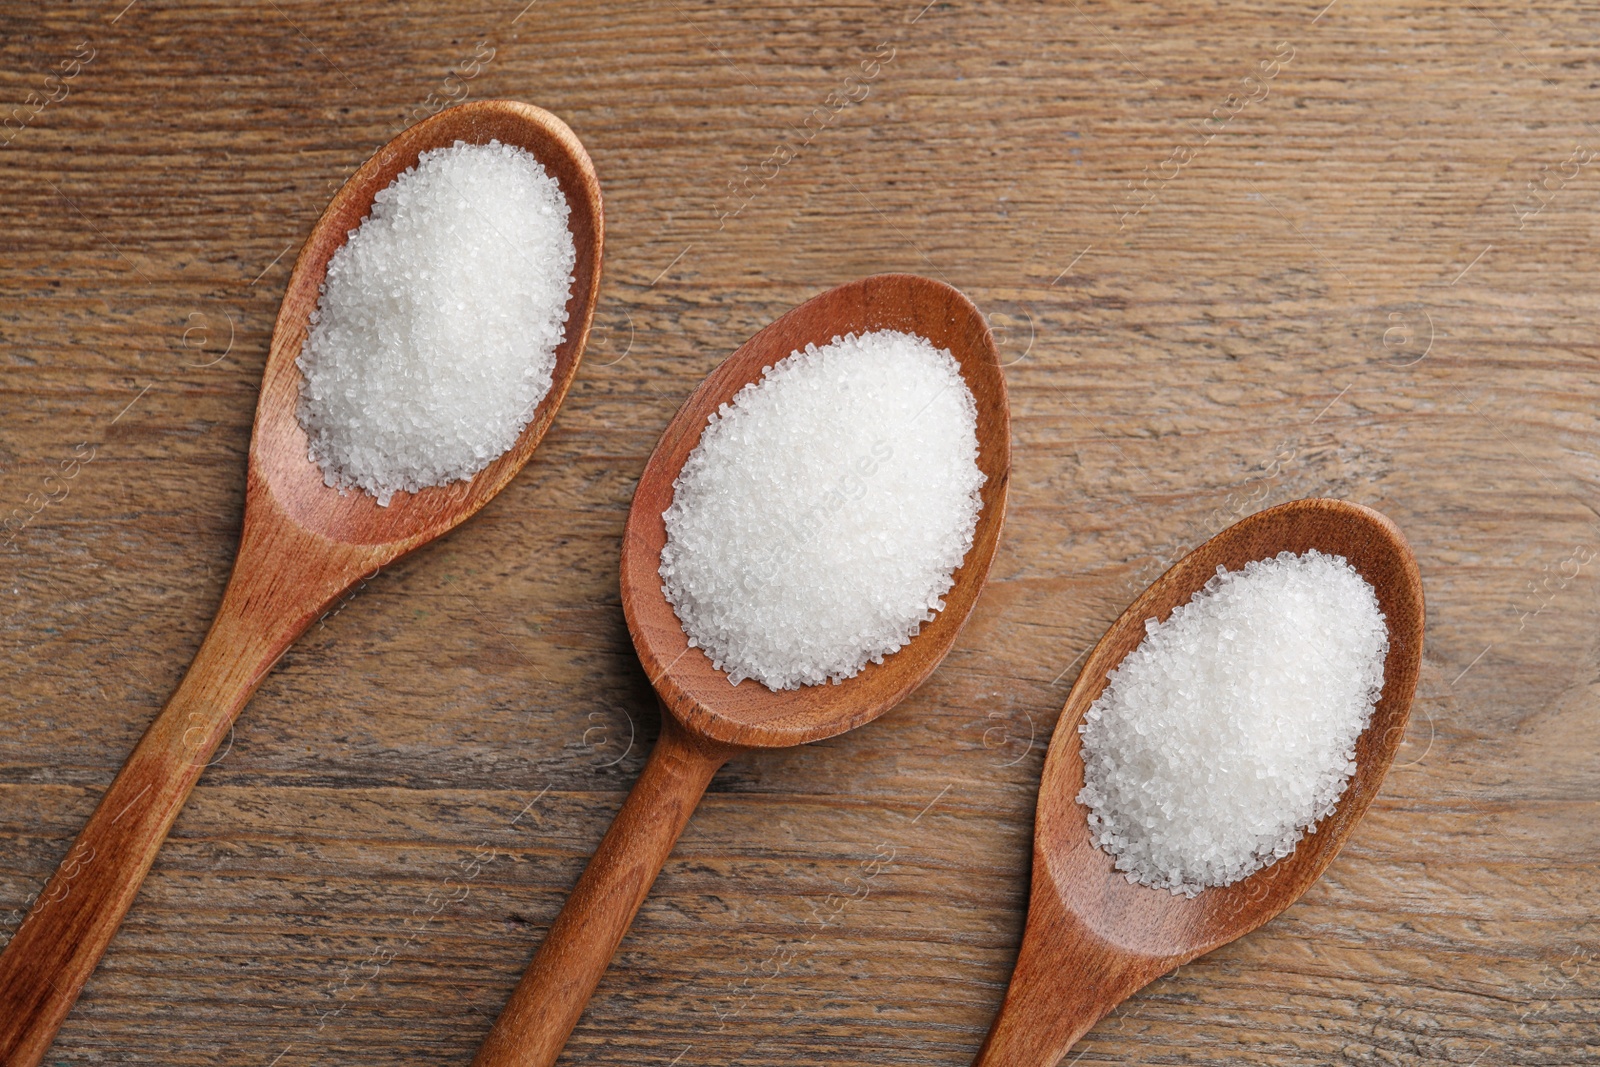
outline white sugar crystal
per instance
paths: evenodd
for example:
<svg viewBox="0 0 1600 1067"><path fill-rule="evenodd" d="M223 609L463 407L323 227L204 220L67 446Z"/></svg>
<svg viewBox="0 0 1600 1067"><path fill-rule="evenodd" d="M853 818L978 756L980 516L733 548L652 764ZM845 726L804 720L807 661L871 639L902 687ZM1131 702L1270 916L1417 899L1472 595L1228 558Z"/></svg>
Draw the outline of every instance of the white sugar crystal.
<svg viewBox="0 0 1600 1067"><path fill-rule="evenodd" d="M689 637L735 685L749 676L776 691L844 679L900 648L942 609L955 572L973 542L984 476L977 466L976 404L950 353L913 334L884 330L808 346L773 365L712 416L674 484L675 496L664 516L668 539L661 555L662 588Z"/></svg>
<svg viewBox="0 0 1600 1067"><path fill-rule="evenodd" d="M469 145L459 141L452 147L429 151L377 195L370 214L332 256L298 364L304 376L297 415L329 487L362 489L386 506L395 492L410 492L470 477L510 449L551 387L555 348L563 341L575 254L568 204L557 183L529 151L505 144Z"/></svg>
<svg viewBox="0 0 1600 1067"><path fill-rule="evenodd" d="M1228 885L1290 854L1299 840L1334 809L1355 767L1355 745L1381 692L1388 634L1373 588L1343 557L1310 551L1301 557L1285 552L1232 573L1223 569L1163 623L1146 621L1147 637L1119 665L1080 726L1086 785L1076 799L1088 808L1091 835L1131 881L1194 897L1203 887Z"/></svg>

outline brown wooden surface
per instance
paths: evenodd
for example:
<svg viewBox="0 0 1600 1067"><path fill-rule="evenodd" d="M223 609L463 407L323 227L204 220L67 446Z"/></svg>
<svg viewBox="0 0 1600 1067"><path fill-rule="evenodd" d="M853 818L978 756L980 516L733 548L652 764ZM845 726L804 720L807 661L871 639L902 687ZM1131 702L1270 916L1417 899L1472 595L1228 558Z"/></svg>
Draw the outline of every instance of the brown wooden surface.
<svg viewBox="0 0 1600 1067"><path fill-rule="evenodd" d="M197 788L47 1063L466 1064L639 770L658 723L618 607L617 552L633 484L664 425L697 381L765 321L819 290L870 272L907 269L952 282L1003 326L1015 442L1009 518L988 589L942 670L892 714L850 735L728 766L714 781L566 1051L570 1064L969 1064L1000 1000L1021 933L1035 788L1048 735L1087 648L1165 564L1238 516L1293 496L1339 495L1383 509L1415 547L1429 599L1429 630L1412 728L1380 795L1340 856L1302 901L1260 930L1157 981L1088 1034L1079 1063L1600 1063L1600 892L1595 885L1600 655L1597 310L1596 19L1580 5L958 3L789 7L652 4L179 6L117 2L0 9L0 121L0 197L0 514L32 516L0 555L0 919L9 935L194 654L219 600L238 538L253 404L290 263L341 181L402 126L456 95L521 98L563 117L592 154L607 196L607 260L593 339L562 413L524 473L463 528L375 576L288 651Z"/></svg>

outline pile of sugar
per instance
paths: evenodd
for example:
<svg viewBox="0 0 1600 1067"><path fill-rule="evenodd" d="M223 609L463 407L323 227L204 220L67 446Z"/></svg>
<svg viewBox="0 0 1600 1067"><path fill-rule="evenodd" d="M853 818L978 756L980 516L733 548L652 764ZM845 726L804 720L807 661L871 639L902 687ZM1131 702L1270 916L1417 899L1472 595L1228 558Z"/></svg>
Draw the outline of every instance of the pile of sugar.
<svg viewBox="0 0 1600 1067"><path fill-rule="evenodd" d="M942 609L955 571L972 545L984 476L977 466L976 405L952 355L917 335L885 330L837 338L821 348L810 345L778 362L712 416L674 484L674 501L664 513L667 535L660 568L664 591L689 637L735 685L750 676L775 691L845 679L900 648Z"/></svg>
<svg viewBox="0 0 1600 1067"><path fill-rule="evenodd" d="M1145 639L1114 671L1080 727L1086 784L1077 799L1088 808L1091 833L1131 881L1192 896L1205 887L1230 884L1290 854L1302 835L1333 810L1355 768L1354 747L1380 694L1389 636L1373 588L1344 558L1315 551L1248 563L1240 573L1222 569L1163 623L1147 620Z"/></svg>
<svg viewBox="0 0 1600 1067"><path fill-rule="evenodd" d="M527 150L503 144L471 145L459 142L427 153L377 194L370 214L333 255L298 363L304 376L297 415L310 440L310 458L321 466L328 486L360 489L387 505L393 495L470 477L510 449L551 387L555 349L563 339L575 255L567 202L557 183Z"/></svg>

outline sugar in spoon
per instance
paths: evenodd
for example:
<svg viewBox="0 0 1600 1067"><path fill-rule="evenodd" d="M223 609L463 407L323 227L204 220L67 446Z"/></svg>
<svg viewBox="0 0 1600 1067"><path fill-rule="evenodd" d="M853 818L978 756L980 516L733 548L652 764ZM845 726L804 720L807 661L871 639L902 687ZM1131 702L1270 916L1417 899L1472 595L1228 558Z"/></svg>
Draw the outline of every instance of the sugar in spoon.
<svg viewBox="0 0 1600 1067"><path fill-rule="evenodd" d="M66 857L0 955L0 1066L37 1067L127 912L171 825L222 738L263 677L308 625L365 575L448 531L485 506L525 464L549 426L573 379L590 327L599 280L603 242L603 208L597 176L581 143L561 120L540 108L512 101L487 100L449 108L405 130L364 164L338 191L307 239L297 259L275 325L260 392L249 456L244 523L235 565L214 622L180 686L140 740ZM376 194L429 149L494 140L528 149L557 181L569 204L576 259L563 342L556 349L553 385L509 451L468 480L395 497L385 508L363 493L342 494L326 485L296 415L301 376L296 363L330 258L370 210Z"/></svg>
<svg viewBox="0 0 1600 1067"><path fill-rule="evenodd" d="M1418 568L1406 539L1390 520L1370 508L1338 500L1310 499L1286 503L1245 518L1198 547L1159 578L1116 621L1093 649L1061 713L1045 763L1037 805L1030 904L1023 942L1002 1007L974 1063L980 1067L1055 1067L1076 1041L1123 1000L1167 971L1255 929L1295 902L1328 867L1373 799L1402 741L1420 668L1424 623L1423 595ZM1144 639L1146 619L1165 619L1213 577L1219 564L1232 571L1285 551L1300 555L1311 549L1342 556L1373 586L1390 636L1381 696L1356 747L1356 769L1335 809L1298 843L1293 854L1231 885L1205 889L1192 899L1129 882L1091 838L1085 810L1075 799L1085 780L1078 725L1107 682L1107 676Z"/></svg>
<svg viewBox="0 0 1600 1067"><path fill-rule="evenodd" d="M727 759L745 752L806 744L843 733L883 715L925 680L953 645L985 582L1001 528L1009 476L1009 417L1006 391L990 329L972 303L948 285L911 274L877 275L832 289L793 309L752 337L705 379L671 421L641 475L625 530L621 562L621 596L630 635L663 707L661 734L644 770L475 1059L475 1067L547 1067L554 1063L711 778ZM659 566L666 535L663 513L674 498L674 481L713 413L772 364L810 343L823 345L840 335L881 329L915 332L952 353L977 403L978 464L986 477L973 545L956 573L943 610L904 647L843 682L774 693L751 679L733 687L700 649L689 647L682 626L663 594Z"/></svg>

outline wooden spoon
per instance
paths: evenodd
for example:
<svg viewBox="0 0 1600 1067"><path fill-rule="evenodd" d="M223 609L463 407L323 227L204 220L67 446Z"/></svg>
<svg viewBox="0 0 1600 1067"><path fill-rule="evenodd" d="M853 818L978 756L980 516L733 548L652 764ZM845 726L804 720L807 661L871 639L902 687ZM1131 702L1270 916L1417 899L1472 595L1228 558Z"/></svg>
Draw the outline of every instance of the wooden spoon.
<svg viewBox="0 0 1600 1067"><path fill-rule="evenodd" d="M582 145L562 121L542 109L511 101L478 101L447 109L402 132L360 168L336 194L300 251L277 318L264 374L250 451L243 531L234 569L214 622L182 683L136 747L64 860L0 956L0 1066L33 1067L39 1063L130 906L176 816L219 743L260 681L286 649L330 604L365 575L457 526L495 496L530 458L569 388L587 337L599 281L603 239L603 210L597 177ZM375 194L431 148L492 139L529 149L557 180L570 205L576 257L564 342L557 348L552 387L511 449L468 481L396 496L387 508L360 491L343 495L326 485L295 415L301 378L296 363L329 258L370 210Z"/></svg>
<svg viewBox="0 0 1600 1067"><path fill-rule="evenodd" d="M1248 517L1207 541L1166 572L1129 607L1096 645L1068 697L1046 758L1037 808L1031 898L1024 939L1004 1003L974 1063L983 1067L1053 1067L1094 1023L1155 978L1262 925L1298 899L1329 865L1376 794L1403 738L1420 666L1424 626L1423 594L1417 566L1404 536L1384 515L1360 505L1329 499L1291 501ZM1345 557L1375 589L1390 635L1381 696L1355 750L1358 766L1333 814L1321 820L1290 856L1230 886L1206 889L1191 899L1128 882L1090 837L1085 810L1075 799L1085 780L1077 727L1106 684L1108 674L1144 639L1146 619L1165 619L1213 576L1219 564L1232 571L1285 550L1298 555L1312 549Z"/></svg>
<svg viewBox="0 0 1600 1067"><path fill-rule="evenodd" d="M1010 462L1008 402L995 346L985 320L963 294L943 283L911 275L887 274L867 278L827 291L787 313L751 338L705 379L672 420L642 473L625 530L621 562L621 598L634 645L663 705L661 736L644 770L473 1063L479 1067L548 1067L557 1057L710 779L727 759L742 752L806 744L843 733L879 717L921 684L948 652L984 585L1002 526ZM663 593L658 570L666 533L662 514L674 498L674 480L706 427L708 417L773 363L810 343L826 344L839 335L881 329L918 333L953 354L977 403L978 466L987 476L973 545L956 574L944 608L908 645L842 683L774 693L752 679L733 687L700 649L690 649L683 628Z"/></svg>

